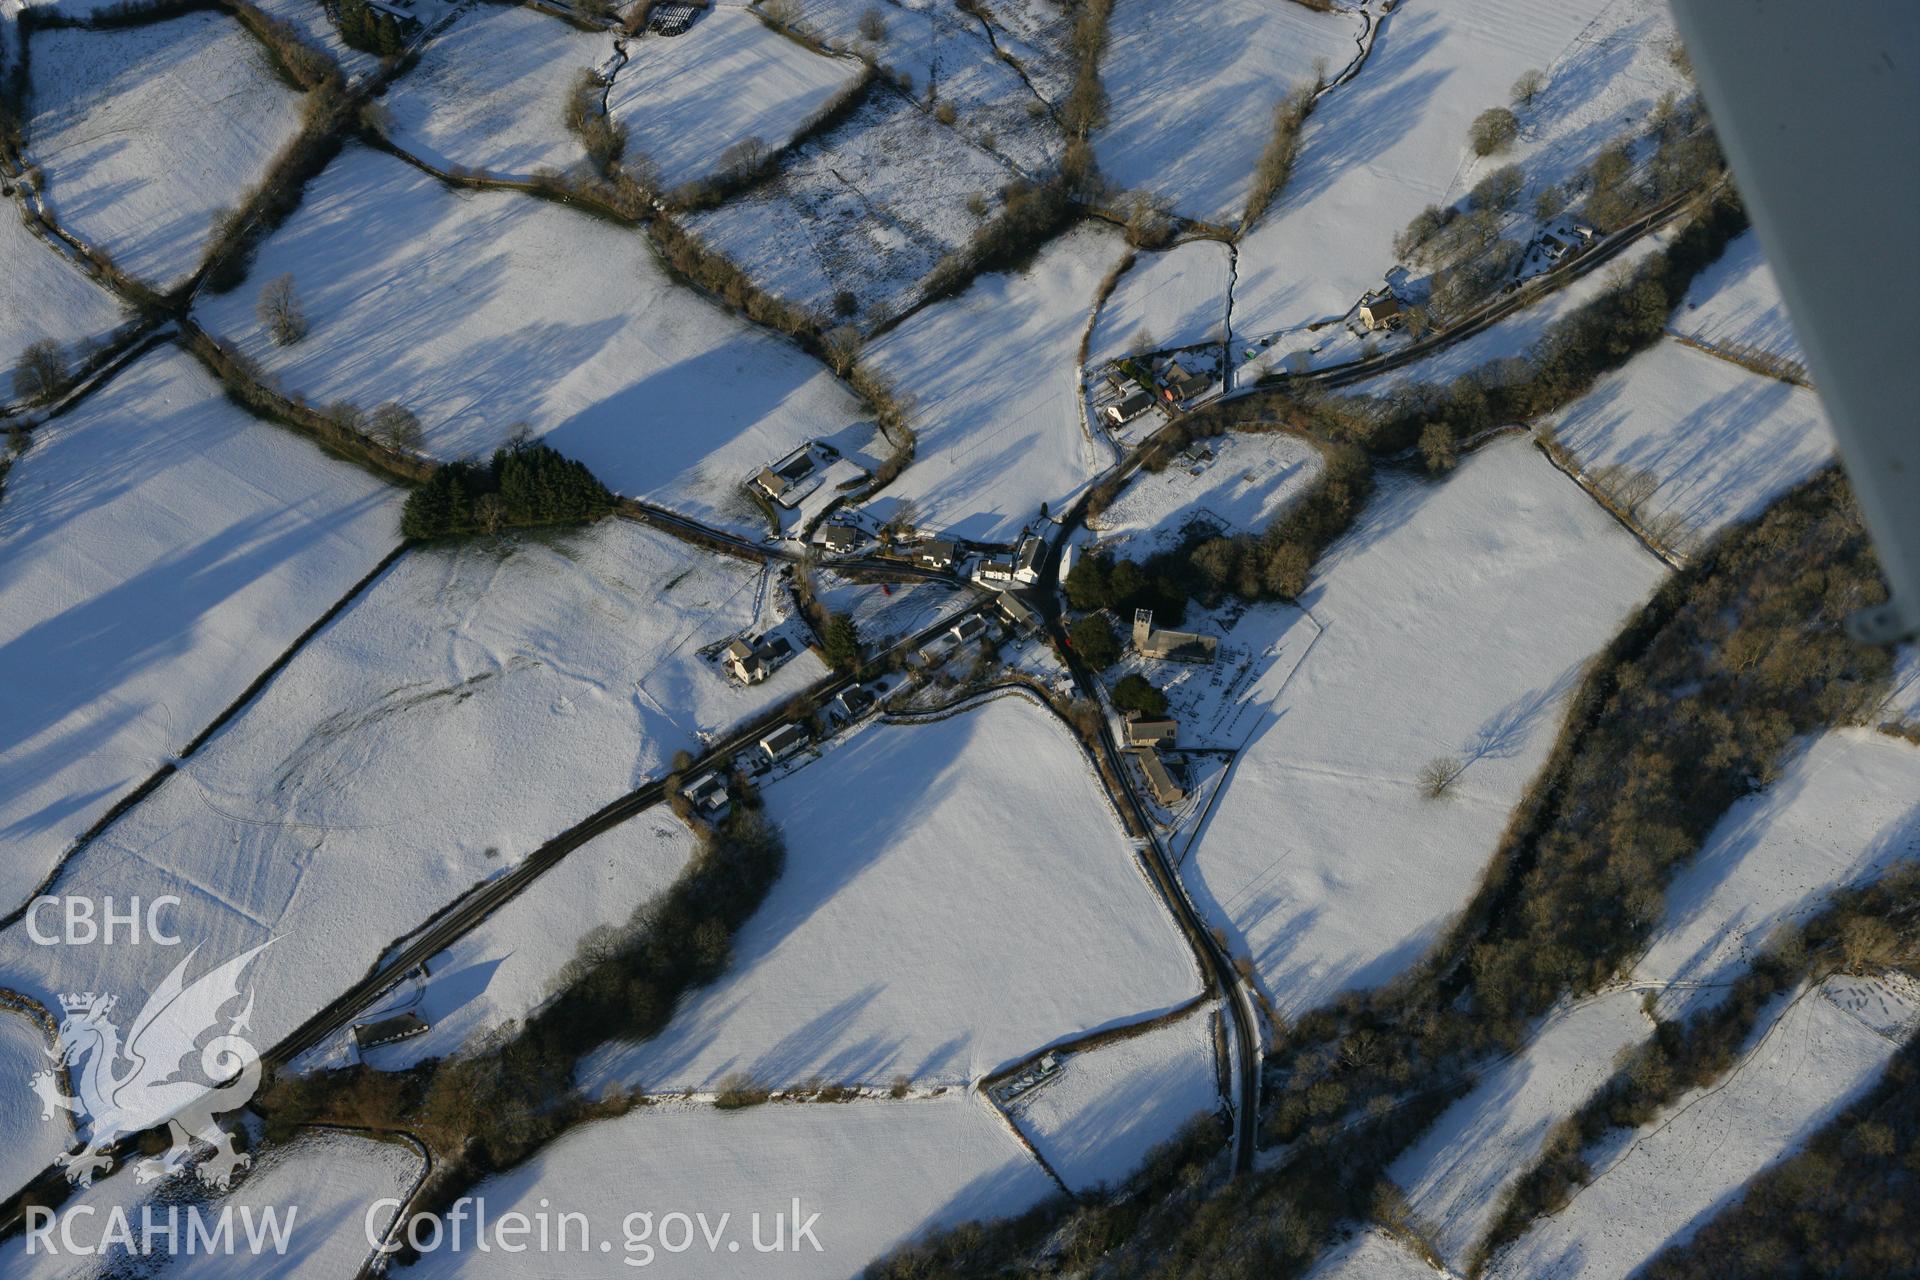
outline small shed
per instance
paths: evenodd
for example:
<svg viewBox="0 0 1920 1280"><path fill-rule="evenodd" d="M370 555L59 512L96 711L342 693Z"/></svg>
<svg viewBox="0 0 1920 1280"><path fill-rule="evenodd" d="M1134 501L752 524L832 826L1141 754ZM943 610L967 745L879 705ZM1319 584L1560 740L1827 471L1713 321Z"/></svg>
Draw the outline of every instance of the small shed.
<svg viewBox="0 0 1920 1280"><path fill-rule="evenodd" d="M422 1034L430 1029L430 1024L416 1014L409 1012L371 1022L354 1025L351 1033L355 1047L361 1052Z"/></svg>

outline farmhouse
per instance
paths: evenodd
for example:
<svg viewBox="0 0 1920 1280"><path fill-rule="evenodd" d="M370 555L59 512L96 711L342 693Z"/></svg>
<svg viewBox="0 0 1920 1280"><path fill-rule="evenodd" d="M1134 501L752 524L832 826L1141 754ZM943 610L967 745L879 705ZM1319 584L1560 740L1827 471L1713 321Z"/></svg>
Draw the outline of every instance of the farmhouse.
<svg viewBox="0 0 1920 1280"><path fill-rule="evenodd" d="M931 540L918 545L914 552L914 560L921 565L938 570L950 569L953 564L957 553L957 545L953 541Z"/></svg>
<svg viewBox="0 0 1920 1280"><path fill-rule="evenodd" d="M1029 585L1037 582L1046 554L1046 543L1037 536L1028 535L1019 542L1014 555L1012 576L1016 581Z"/></svg>
<svg viewBox="0 0 1920 1280"><path fill-rule="evenodd" d="M1169 399L1178 402L1187 402L1205 395L1212 387L1212 380L1208 375L1196 372L1176 379L1169 389Z"/></svg>
<svg viewBox="0 0 1920 1280"><path fill-rule="evenodd" d="M1152 397L1146 390L1136 388L1116 403L1108 405L1104 408L1103 412L1109 423L1116 426L1132 421L1150 408L1153 402Z"/></svg>
<svg viewBox="0 0 1920 1280"><path fill-rule="evenodd" d="M849 721L855 720L875 704L876 699L872 693L860 686L855 685L840 693L833 701L832 706L837 714Z"/></svg>
<svg viewBox="0 0 1920 1280"><path fill-rule="evenodd" d="M754 685L767 678L792 652L792 645L783 636L770 639L751 640L744 638L737 638L726 646L722 658L731 675L743 685Z"/></svg>
<svg viewBox="0 0 1920 1280"><path fill-rule="evenodd" d="M858 531L848 526L835 523L829 523L822 526L815 535L815 541L830 552L841 553L851 551L859 544L860 536Z"/></svg>
<svg viewBox="0 0 1920 1280"><path fill-rule="evenodd" d="M1177 735L1177 721L1169 718L1147 718L1131 712L1125 723L1126 745L1130 747L1170 747L1174 745Z"/></svg>
<svg viewBox="0 0 1920 1280"><path fill-rule="evenodd" d="M1170 806L1185 798L1185 791L1175 780L1160 756L1152 748L1138 748L1132 752L1146 779L1155 801L1163 806Z"/></svg>
<svg viewBox="0 0 1920 1280"><path fill-rule="evenodd" d="M976 580L987 583L1012 583L1015 578L1015 561L1011 555L984 558L976 568L973 575Z"/></svg>
<svg viewBox="0 0 1920 1280"><path fill-rule="evenodd" d="M730 795L717 772L709 772L682 788L680 794L686 798L703 818L715 821L725 816L730 807Z"/></svg>
<svg viewBox="0 0 1920 1280"><path fill-rule="evenodd" d="M1041 618L1025 597L1017 591L1007 591L1000 593L996 603L1000 612L1007 622L1025 630L1036 631L1041 627Z"/></svg>
<svg viewBox="0 0 1920 1280"><path fill-rule="evenodd" d="M770 467L763 468L750 482L750 486L772 501L789 508L793 507L819 486L819 480L814 477L815 465L811 443L800 447Z"/></svg>
<svg viewBox="0 0 1920 1280"><path fill-rule="evenodd" d="M809 736L803 725L790 723L782 725L761 738L758 742L770 764L775 764L796 752L808 742Z"/></svg>
<svg viewBox="0 0 1920 1280"><path fill-rule="evenodd" d="M965 643L983 634L986 629L986 621L976 614L971 614L950 629L949 633L956 643Z"/></svg>
<svg viewBox="0 0 1920 1280"><path fill-rule="evenodd" d="M1152 626L1152 610L1139 608L1135 614L1132 633L1134 648L1144 657L1187 661L1210 662L1215 658L1218 642L1216 637L1195 633L1157 629Z"/></svg>
<svg viewBox="0 0 1920 1280"><path fill-rule="evenodd" d="M1404 322L1404 309L1401 300L1389 291L1363 299L1357 309L1357 316L1364 328L1369 332L1395 328Z"/></svg>

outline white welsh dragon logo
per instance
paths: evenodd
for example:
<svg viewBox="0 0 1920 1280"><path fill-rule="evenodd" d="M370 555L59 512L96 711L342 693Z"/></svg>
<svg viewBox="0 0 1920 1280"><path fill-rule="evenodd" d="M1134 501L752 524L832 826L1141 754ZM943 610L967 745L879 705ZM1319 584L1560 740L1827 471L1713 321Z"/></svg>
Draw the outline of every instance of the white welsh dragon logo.
<svg viewBox="0 0 1920 1280"><path fill-rule="evenodd" d="M110 1016L117 999L91 994L60 996L64 1016L49 1056L77 1073L78 1096L66 1095L54 1070L36 1072L31 1085L43 1104L42 1120L51 1121L57 1108L88 1122L88 1139L82 1150L57 1157L71 1183L85 1187L113 1165L112 1147L119 1139L166 1124L172 1143L166 1154L138 1161L135 1178L142 1183L179 1173L188 1164L195 1140L212 1146L213 1154L196 1169L200 1180L210 1188L227 1189L235 1172L251 1163L214 1118L248 1103L256 1089L261 1075L258 1052L241 1036L252 1010L252 995L225 1032L198 1049L202 1081L183 1075L182 1062L195 1052L201 1037L219 1026L222 1008L242 995L238 980L265 943L186 985L185 974L194 954L190 952L151 995L128 1031L125 1043Z"/></svg>

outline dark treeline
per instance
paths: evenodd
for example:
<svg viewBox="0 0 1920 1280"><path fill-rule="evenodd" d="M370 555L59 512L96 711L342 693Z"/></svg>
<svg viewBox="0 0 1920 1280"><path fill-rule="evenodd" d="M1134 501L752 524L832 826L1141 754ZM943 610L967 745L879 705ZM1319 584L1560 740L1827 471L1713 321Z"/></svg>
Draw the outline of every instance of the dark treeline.
<svg viewBox="0 0 1920 1280"><path fill-rule="evenodd" d="M509 528L586 523L612 513L614 495L583 465L538 442L497 450L486 465L461 460L440 465L423 484L409 495L402 517L402 531L407 537L424 539L495 532Z"/></svg>
<svg viewBox="0 0 1920 1280"><path fill-rule="evenodd" d="M1780 929L1720 1002L1682 1023L1657 1021L1655 1037L1636 1049L1585 1103L1551 1130L1539 1159L1509 1191L1487 1236L1476 1249L1470 1273L1478 1273L1496 1251L1520 1237L1535 1218L1560 1211L1594 1174L1585 1157L1613 1131L1644 1127L1684 1094L1720 1081L1734 1067L1763 1019L1780 1014L1778 998L1810 978L1817 981L1834 972L1873 973L1901 963L1920 965L1920 865L1906 864L1871 886L1843 890L1829 907L1811 920ZM1855 1238L1869 1215L1859 1213L1850 1226L1793 1233L1814 1247L1861 1243L1873 1254L1885 1254L1885 1241ZM1906 1240L1908 1263L1920 1258L1920 1241ZM1911 1124L1902 1136L1911 1144L1920 1134ZM1770 1268L1761 1273L1771 1276L1791 1273ZM1758 1262L1771 1252L1764 1250L1751 1261Z"/></svg>

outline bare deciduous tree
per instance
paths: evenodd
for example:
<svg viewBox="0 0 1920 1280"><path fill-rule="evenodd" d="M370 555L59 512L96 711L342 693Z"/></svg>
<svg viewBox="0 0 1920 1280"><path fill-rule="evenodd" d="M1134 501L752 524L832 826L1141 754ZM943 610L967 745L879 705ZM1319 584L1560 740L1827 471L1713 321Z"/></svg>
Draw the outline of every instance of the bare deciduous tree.
<svg viewBox="0 0 1920 1280"><path fill-rule="evenodd" d="M51 339L42 339L31 344L21 353L12 373L13 392L18 399L31 403L42 403L56 397L65 385L68 377L66 360L60 344Z"/></svg>
<svg viewBox="0 0 1920 1280"><path fill-rule="evenodd" d="M396 402L386 402L374 411L371 421L371 433L377 438L397 449L410 451L418 447L422 437L422 430L418 419L408 408Z"/></svg>
<svg viewBox="0 0 1920 1280"><path fill-rule="evenodd" d="M300 341L308 333L308 323L298 303L293 276L289 273L270 279L263 285L258 304L259 317L277 345L286 346Z"/></svg>
<svg viewBox="0 0 1920 1280"><path fill-rule="evenodd" d="M1430 799L1440 798L1465 767L1458 758L1451 756L1441 756L1429 761L1420 771L1417 781L1423 795Z"/></svg>

